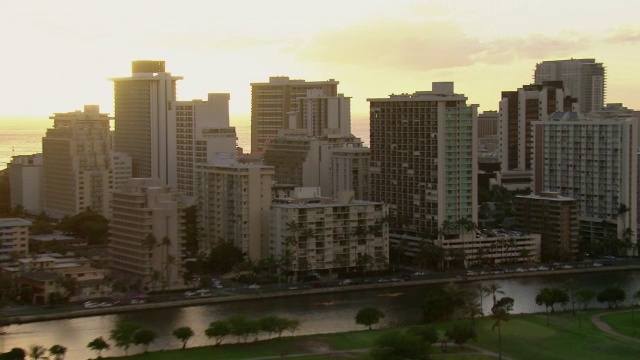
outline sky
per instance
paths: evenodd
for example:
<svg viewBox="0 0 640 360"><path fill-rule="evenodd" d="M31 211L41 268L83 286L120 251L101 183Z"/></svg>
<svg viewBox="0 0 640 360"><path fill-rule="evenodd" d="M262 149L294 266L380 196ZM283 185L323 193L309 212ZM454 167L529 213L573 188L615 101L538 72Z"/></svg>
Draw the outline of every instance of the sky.
<svg viewBox="0 0 640 360"><path fill-rule="evenodd" d="M368 113L368 98L386 97L390 94L430 90L433 81L454 81L456 93L466 94L469 103L480 104L480 111L497 110L501 90L514 90L531 82L535 64L545 60L576 58L594 58L607 68L607 102L620 102L629 108L640 109L640 2L633 0L586 1L440 0L326 0L313 2L281 0L260 1L236 0L181 1L113 0L98 2L82 0L30 1L0 0L0 41L3 50L0 59L2 75L0 118L25 117L48 117L54 113L78 110L85 104L99 104L101 111L113 115L113 84L108 78L130 76L132 59L166 60L166 71L185 78L178 83L178 99L183 100L206 98L208 92L231 93L230 113L250 114L250 82L267 82L270 76L283 76L310 81L337 79L340 83L338 91L352 98L352 114Z"/></svg>

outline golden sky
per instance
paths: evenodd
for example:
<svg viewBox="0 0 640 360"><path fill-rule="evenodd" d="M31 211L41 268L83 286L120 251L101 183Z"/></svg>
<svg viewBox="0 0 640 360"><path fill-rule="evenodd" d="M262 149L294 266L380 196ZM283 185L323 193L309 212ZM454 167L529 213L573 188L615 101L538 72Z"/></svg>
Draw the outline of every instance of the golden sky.
<svg viewBox="0 0 640 360"><path fill-rule="evenodd" d="M29 1L0 0L0 29L2 82L0 116L48 116L54 113L82 109L83 104L98 104L103 112L113 112L113 89L109 77L130 76L130 61L136 59L166 60L166 70L185 79L178 83L178 99L206 98L207 92L229 92L232 114L250 114L250 82L266 82L270 76L285 76L315 81L333 78L340 81L339 92L352 97L352 113L367 113L367 98L430 89L432 81L455 81L455 92L465 94L471 103L480 104L480 111L497 109L501 90L512 90L531 82L535 63L547 60L574 58L594 58L607 67L607 102L621 102L631 108L640 109L640 2L633 0L586 1L452 0L411 1L407 0L233 1L182 1L112 0L99 2L83 0Z"/></svg>

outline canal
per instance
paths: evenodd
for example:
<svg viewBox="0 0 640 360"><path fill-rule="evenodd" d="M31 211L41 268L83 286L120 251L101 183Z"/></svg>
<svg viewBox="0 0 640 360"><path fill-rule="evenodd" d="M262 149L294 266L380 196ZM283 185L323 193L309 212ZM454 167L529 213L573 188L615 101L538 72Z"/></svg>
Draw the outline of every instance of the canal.
<svg viewBox="0 0 640 360"><path fill-rule="evenodd" d="M96 355L86 347L89 342L99 336L108 339L110 331L118 320L125 319L136 322L157 332L159 336L150 347L150 351L177 348L181 345L170 333L179 326L189 326L197 333L189 342L189 347L209 345L213 343L203 333L210 322L239 314L255 319L268 315L296 318L300 321L300 326L295 335L329 333L364 329L355 323L354 317L359 309L366 306L377 306L387 315L380 326L391 326L415 323L422 316L420 303L431 286L368 290L354 292L332 293L305 296L287 297L181 308L147 310L131 313L48 321L7 326L3 329L8 332L0 337L0 351L5 352L16 346L27 350L32 345L41 345L47 348L57 343L68 348L67 359L87 359ZM618 284L628 295L640 289L640 270L532 277L492 280L500 285L504 295L515 299L514 313L527 313L544 311L543 307L536 305L534 299L540 288L560 286L569 279L575 280L579 287L598 291L612 284ZM103 354L107 356L121 355L125 353L112 345L111 349ZM485 314L490 311L491 300L489 295L483 302ZM129 354L139 352L140 348L133 346L129 349ZM475 287L475 282L460 285L464 287ZM603 307L594 300L590 307Z"/></svg>

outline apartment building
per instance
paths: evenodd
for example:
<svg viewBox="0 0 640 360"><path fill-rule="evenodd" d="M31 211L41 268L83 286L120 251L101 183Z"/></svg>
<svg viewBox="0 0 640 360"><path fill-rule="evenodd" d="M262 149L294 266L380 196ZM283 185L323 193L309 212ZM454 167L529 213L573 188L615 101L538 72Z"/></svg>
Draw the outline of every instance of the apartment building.
<svg viewBox="0 0 640 360"><path fill-rule="evenodd" d="M32 224L31 221L18 218L0 218L0 255L4 256L6 261L7 258L13 258L22 256L26 256L29 252L29 228Z"/></svg>
<svg viewBox="0 0 640 360"><path fill-rule="evenodd" d="M108 218L110 214L109 202L113 185L113 177L111 159L111 144L109 126L110 117L106 114L100 113L98 105L85 105L84 110L66 113L57 113L50 118L54 121L53 128L48 129L43 140L43 206L48 215L55 218L61 218L65 216L72 216L84 210L89 209Z"/></svg>
<svg viewBox="0 0 640 360"><path fill-rule="evenodd" d="M158 179L134 178L113 192L113 216L110 224L108 248L111 269L114 277L132 284L136 283L156 289L169 289L183 286L184 261L186 257L185 248L184 203L181 195L166 185L161 185Z"/></svg>
<svg viewBox="0 0 640 360"><path fill-rule="evenodd" d="M285 264L289 264L289 270L301 277L309 273L327 275L348 272L361 271L363 267L370 270L387 268L389 253L387 206L380 202L354 200L354 191L345 191L338 194L337 198L323 197L319 188L315 187L303 188L299 187L290 192L283 192L284 196L273 199L269 216L270 231L269 238L269 253L275 257L285 259Z"/></svg>
<svg viewBox="0 0 640 360"><path fill-rule="evenodd" d="M7 168L9 173L11 205L13 208L20 204L29 214L38 214L43 210L42 201L42 179L43 157L42 153L37 154L13 156Z"/></svg>
<svg viewBox="0 0 640 360"><path fill-rule="evenodd" d="M429 233L431 237L440 233L441 226L446 222L452 223L464 219L477 224L477 142L474 136L477 119L477 105L467 105L465 96L454 93L454 84L450 82L434 82L431 91L419 91L412 94L391 95L387 98L369 98L370 106L371 179L369 200L389 204L391 240L395 242L406 241L415 253L419 247L422 239Z"/></svg>

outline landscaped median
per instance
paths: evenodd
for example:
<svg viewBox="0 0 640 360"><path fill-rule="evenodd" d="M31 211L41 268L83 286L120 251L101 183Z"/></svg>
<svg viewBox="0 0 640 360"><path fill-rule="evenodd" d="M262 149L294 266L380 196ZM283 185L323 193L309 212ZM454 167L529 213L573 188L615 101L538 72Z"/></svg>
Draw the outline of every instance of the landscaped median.
<svg viewBox="0 0 640 360"><path fill-rule="evenodd" d="M523 314L510 316L510 320L501 324L503 359L539 360L567 359L620 360L640 358L640 347L637 342L624 340L601 331L590 320L594 314L607 312L607 310L582 311L573 316L570 312L553 314L547 327L545 314ZM160 360L181 359L261 359L291 357L298 359L367 359L368 352L374 345L375 339L383 334L398 329L383 329L379 330L281 338L244 344L235 344L164 351L128 356L127 360L146 359ZM431 352L432 358L445 359L493 359L498 351L498 339L497 332L492 331L493 322L489 317L476 320L477 342L472 342L470 347L449 344L445 353L439 345L434 345ZM455 322L434 324L442 338L445 330L449 329ZM623 323L631 319L632 314L628 312L619 314ZM469 320L457 320L467 324Z"/></svg>

